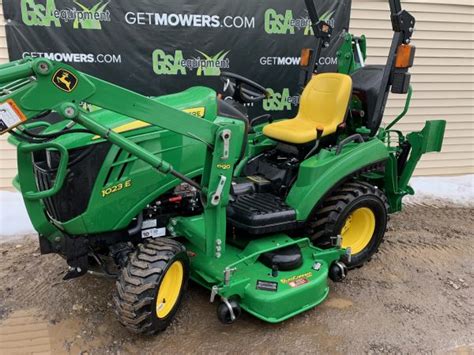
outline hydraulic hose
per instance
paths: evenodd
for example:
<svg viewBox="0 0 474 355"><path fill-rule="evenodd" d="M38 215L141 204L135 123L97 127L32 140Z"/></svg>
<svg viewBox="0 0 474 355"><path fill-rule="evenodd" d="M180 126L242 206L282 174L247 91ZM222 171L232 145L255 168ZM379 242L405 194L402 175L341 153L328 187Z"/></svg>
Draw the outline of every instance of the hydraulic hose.
<svg viewBox="0 0 474 355"><path fill-rule="evenodd" d="M63 131L47 134L36 134L31 132L27 130L22 130L22 134L23 133L33 138L48 140L49 139L54 139L66 134L79 133L85 133L92 134L92 132L86 129L64 129Z"/></svg>

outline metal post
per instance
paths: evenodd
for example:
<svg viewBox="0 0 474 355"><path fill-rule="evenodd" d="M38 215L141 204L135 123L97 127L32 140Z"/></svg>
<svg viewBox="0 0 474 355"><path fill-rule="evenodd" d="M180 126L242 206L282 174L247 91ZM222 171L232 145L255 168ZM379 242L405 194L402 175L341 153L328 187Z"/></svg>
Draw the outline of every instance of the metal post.
<svg viewBox="0 0 474 355"><path fill-rule="evenodd" d="M392 14L393 15L397 14L402 11L402 9L400 0L389 0L390 9Z"/></svg>

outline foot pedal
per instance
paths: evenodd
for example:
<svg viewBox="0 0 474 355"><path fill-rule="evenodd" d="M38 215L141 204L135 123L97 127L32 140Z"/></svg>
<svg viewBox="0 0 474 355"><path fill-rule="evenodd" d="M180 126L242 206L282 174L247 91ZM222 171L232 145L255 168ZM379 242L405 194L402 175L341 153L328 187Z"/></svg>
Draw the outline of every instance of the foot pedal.
<svg viewBox="0 0 474 355"><path fill-rule="evenodd" d="M270 233L280 232L295 229L298 225L296 218L296 211L290 207L278 196L268 193L259 193L255 194L243 195L237 197L234 201L229 204L228 211L228 220L231 225L237 228L254 235L260 235Z"/></svg>
<svg viewBox="0 0 474 355"><path fill-rule="evenodd" d="M66 273L63 278L64 281L80 277L86 274L87 273L87 269L82 269L78 267L70 267Z"/></svg>

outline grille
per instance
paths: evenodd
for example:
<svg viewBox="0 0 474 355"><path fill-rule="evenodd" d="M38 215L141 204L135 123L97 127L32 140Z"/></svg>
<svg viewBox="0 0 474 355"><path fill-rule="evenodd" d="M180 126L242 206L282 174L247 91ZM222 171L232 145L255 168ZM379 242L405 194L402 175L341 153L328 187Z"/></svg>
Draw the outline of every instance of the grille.
<svg viewBox="0 0 474 355"><path fill-rule="evenodd" d="M81 215L86 211L92 192L94 185L105 158L110 148L110 144L102 143L91 147L71 150L69 152L69 162L67 175L63 187L57 194L49 198L43 199L43 203L48 216L53 219L59 222L65 222ZM45 191L52 188L56 179L57 169L59 164L60 154L54 151L41 151L33 153L33 160L37 187L39 191Z"/></svg>

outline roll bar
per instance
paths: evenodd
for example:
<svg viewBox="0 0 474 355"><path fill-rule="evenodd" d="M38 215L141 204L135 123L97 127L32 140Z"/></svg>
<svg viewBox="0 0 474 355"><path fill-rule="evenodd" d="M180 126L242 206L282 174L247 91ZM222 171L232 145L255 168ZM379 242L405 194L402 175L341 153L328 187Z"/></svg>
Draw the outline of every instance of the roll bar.
<svg viewBox="0 0 474 355"><path fill-rule="evenodd" d="M301 93L315 72L316 72L323 47L328 47L330 43L333 31L332 25L324 21L321 21L317 10L313 0L305 0L305 4L310 18L311 24L316 40L316 50L311 52L307 65L305 65L305 69L300 72L299 85Z"/></svg>
<svg viewBox="0 0 474 355"><path fill-rule="evenodd" d="M401 46L410 44L414 30L416 21L414 17L407 11L402 9L400 0L389 0L391 15L392 27L394 32L390 49L382 80L381 86L379 92L384 94L379 95L375 109L375 116L369 125L372 135L376 134L383 118L386 105L390 91L393 93L406 94L409 88L410 80L409 68L396 68L395 64L398 52ZM392 85L396 82L396 86Z"/></svg>
<svg viewBox="0 0 474 355"><path fill-rule="evenodd" d="M403 68L397 68L395 64L398 52L401 46L410 44L414 30L416 21L414 17L407 11L403 9L400 0L388 0L390 8L392 27L394 32L391 45L380 88L380 94L377 101L375 109L375 117L370 123L368 128L371 130L371 135L375 135L379 128L384 114L385 108L388 98L389 92L403 94L407 94L410 84L410 75L408 71L412 64ZM316 50L311 59L309 70L304 72L300 79L300 83L307 83L313 74L317 69L317 64L321 55L322 48L329 46L333 29L328 23L320 20L315 4L315 0L305 0L305 2L317 42Z"/></svg>
<svg viewBox="0 0 474 355"><path fill-rule="evenodd" d="M317 43L316 48L316 52L312 55L310 68L313 68L312 71L316 70L321 53L323 47L328 47L330 43L333 31L333 29L331 25L325 21L320 20L320 18L314 2L314 0L305 0L305 2L311 22L311 26L313 30Z"/></svg>

